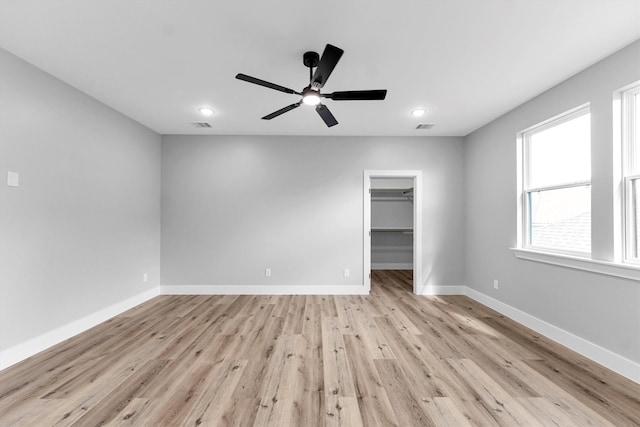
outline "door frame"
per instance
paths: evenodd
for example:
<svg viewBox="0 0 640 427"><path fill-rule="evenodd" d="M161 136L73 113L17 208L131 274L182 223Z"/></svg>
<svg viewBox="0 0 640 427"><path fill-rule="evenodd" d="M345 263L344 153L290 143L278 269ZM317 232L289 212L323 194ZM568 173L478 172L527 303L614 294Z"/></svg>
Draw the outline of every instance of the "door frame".
<svg viewBox="0 0 640 427"><path fill-rule="evenodd" d="M371 178L413 178L414 191L413 210L413 293L416 294L422 282L422 192L422 170L363 170L363 210L364 214L363 223L363 280L366 293L370 293L371 287L371 237L370 233L371 229Z"/></svg>

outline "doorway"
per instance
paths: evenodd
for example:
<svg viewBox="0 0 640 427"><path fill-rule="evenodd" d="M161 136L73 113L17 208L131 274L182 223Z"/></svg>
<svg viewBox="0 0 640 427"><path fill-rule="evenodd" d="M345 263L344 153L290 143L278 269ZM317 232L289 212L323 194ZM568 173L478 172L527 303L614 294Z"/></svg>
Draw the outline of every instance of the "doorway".
<svg viewBox="0 0 640 427"><path fill-rule="evenodd" d="M422 205L421 198L422 176L421 171L411 170L365 170L363 182L364 217L363 240L363 269L364 285L368 294L371 289L371 272L372 266L376 266L379 259L374 259L375 263L372 264L372 240L382 242L400 242L400 246L392 246L396 252L394 260L399 262L388 264L406 268L410 265L413 271L413 293L416 294L421 283L422 269ZM399 212L397 216L384 213L374 215L374 220L379 222L381 217L394 218L387 224L374 223L372 228L372 202L386 200L393 202L398 202L400 206L410 201L410 212L406 212L408 205L404 207L405 212ZM403 245L412 240L410 259L412 263L407 263L407 252L402 259Z"/></svg>

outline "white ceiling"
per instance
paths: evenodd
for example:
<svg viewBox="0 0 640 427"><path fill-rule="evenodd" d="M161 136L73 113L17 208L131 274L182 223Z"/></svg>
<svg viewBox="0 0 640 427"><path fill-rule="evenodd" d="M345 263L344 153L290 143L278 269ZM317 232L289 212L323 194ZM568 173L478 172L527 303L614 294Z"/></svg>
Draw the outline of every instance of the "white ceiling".
<svg viewBox="0 0 640 427"><path fill-rule="evenodd" d="M518 105L640 38L640 0L327 0L321 1L295 0L0 0L0 46L161 134L358 135L466 135ZM309 49L321 53L328 42L346 51L325 87L324 92L370 89L389 89L386 101L326 102L340 124L328 129L312 107L303 106L268 122L261 117L297 101L298 97L236 80L235 75L240 72L300 91L308 82L308 70L302 63L302 54ZM210 106L217 113L209 120L196 112L199 106ZM418 120L408 114L418 106L429 108L429 113ZM210 121L212 129L195 129L190 122ZM432 130L414 130L418 123L434 123Z"/></svg>

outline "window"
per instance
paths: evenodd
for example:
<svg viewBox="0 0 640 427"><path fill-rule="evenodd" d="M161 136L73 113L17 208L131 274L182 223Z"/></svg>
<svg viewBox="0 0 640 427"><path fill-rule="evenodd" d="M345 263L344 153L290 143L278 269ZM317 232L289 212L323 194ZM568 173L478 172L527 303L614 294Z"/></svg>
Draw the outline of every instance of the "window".
<svg viewBox="0 0 640 427"><path fill-rule="evenodd" d="M625 235L625 260L640 263L640 187L640 84L624 92L622 98L622 104L623 108L622 117L624 153L623 172L624 176L623 185L624 189Z"/></svg>
<svg viewBox="0 0 640 427"><path fill-rule="evenodd" d="M523 173L522 214L523 231L522 236L522 247L576 255L589 255L591 251L591 162L590 117L589 107L584 107L562 115L530 129L522 133Z"/></svg>

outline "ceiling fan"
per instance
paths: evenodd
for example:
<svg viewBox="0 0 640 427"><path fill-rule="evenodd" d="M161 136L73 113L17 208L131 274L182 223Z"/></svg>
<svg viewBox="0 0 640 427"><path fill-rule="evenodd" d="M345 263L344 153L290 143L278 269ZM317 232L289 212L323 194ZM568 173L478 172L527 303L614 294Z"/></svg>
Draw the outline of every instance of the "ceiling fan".
<svg viewBox="0 0 640 427"><path fill-rule="evenodd" d="M303 64L309 68L310 84L300 92L272 83L240 73L236 75L237 79L283 92L302 96L301 100L265 116L261 119L268 120L299 107L302 103L313 106L328 127L339 124L326 105L321 103L321 98L331 99L335 101L374 100L385 100L387 90L376 90L342 91L324 94L321 90L344 52L344 50L327 43L321 58L317 52L310 51L303 54Z"/></svg>

